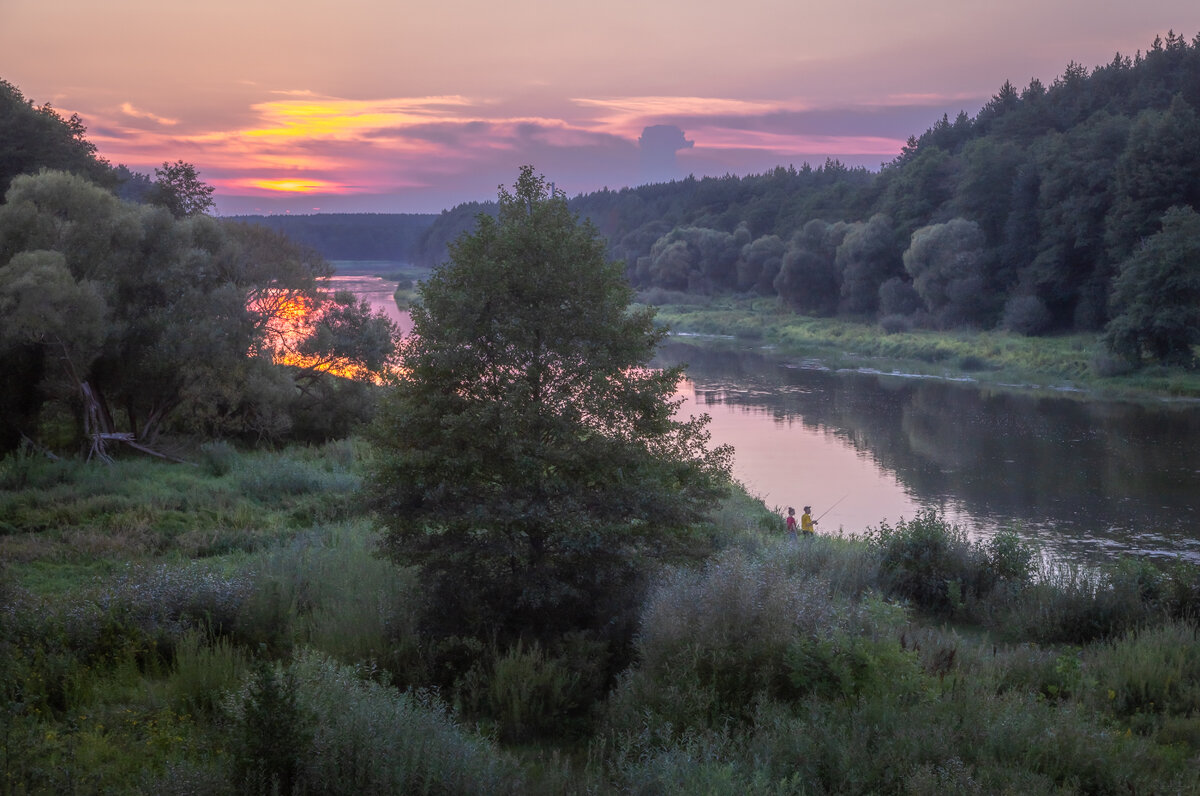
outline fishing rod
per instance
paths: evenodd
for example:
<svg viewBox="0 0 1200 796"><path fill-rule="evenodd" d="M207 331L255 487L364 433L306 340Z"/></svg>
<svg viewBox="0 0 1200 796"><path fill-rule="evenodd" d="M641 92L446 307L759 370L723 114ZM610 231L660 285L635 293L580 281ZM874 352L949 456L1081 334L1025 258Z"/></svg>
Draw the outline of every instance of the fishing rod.
<svg viewBox="0 0 1200 796"><path fill-rule="evenodd" d="M844 495L824 512L813 521L817 522L843 501L847 497L849 493L847 493Z"/></svg>

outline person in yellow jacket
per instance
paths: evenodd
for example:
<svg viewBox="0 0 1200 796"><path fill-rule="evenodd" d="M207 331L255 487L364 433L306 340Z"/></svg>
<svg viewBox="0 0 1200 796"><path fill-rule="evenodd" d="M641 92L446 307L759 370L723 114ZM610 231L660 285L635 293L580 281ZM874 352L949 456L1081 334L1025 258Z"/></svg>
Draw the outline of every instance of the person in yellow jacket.
<svg viewBox="0 0 1200 796"><path fill-rule="evenodd" d="M800 529L803 534L812 535L814 532L814 527L818 522L812 519L810 506L805 506L800 522Z"/></svg>

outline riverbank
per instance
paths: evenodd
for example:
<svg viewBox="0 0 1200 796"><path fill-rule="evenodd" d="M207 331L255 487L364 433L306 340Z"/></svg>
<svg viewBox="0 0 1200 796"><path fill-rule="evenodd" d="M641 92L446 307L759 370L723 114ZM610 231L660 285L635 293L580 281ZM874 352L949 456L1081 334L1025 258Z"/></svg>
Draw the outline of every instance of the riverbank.
<svg viewBox="0 0 1200 796"><path fill-rule="evenodd" d="M1200 399L1200 372L1151 366L1132 372L1107 352L1097 334L1027 337L1009 332L979 331L884 330L880 325L801 316L781 307L777 300L721 297L683 297L673 294L671 303L657 305L658 319L678 335L712 336L712 343L768 350L779 356L836 369L852 369L971 381L986 384L1129 399Z"/></svg>

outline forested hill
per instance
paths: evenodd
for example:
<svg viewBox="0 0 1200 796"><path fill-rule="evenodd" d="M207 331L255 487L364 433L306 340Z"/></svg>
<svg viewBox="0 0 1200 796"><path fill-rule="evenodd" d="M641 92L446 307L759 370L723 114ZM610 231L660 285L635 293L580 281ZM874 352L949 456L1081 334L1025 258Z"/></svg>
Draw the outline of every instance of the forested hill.
<svg viewBox="0 0 1200 796"><path fill-rule="evenodd" d="M1109 63L1090 69L1072 62L1047 85L1036 79L1021 89L1006 81L978 113L938 120L877 172L838 163L781 167L758 175L684 180L576 196L571 208L595 224L637 288L698 293L738 292L778 297L799 312L879 321L888 330L907 326L1005 328L1026 334L1105 329L1111 350L1136 363L1145 358L1195 363L1191 346L1200 342L1200 42L1169 33L1132 57L1116 54ZM434 215L333 215L244 217L308 244L330 259L394 259L432 266L446 261L448 244L495 206L471 202ZM0 186L39 167L66 169L115 189L125 198L204 186L157 184L97 159L78 119L62 120L48 106L34 107L11 85L0 80ZM190 165L173 167L186 177Z"/></svg>
<svg viewBox="0 0 1200 796"><path fill-rule="evenodd" d="M329 260L385 260L412 261L417 255L425 233L437 218L437 214L362 214L262 215L235 216L236 220L262 225L284 234L292 240L310 246Z"/></svg>
<svg viewBox="0 0 1200 796"><path fill-rule="evenodd" d="M1028 334L1065 329L1102 329L1117 312L1110 303L1121 264L1130 260L1141 241L1160 232L1165 211L1174 206L1196 209L1200 198L1200 36L1190 42L1172 32L1133 57L1119 55L1091 71L1073 62L1047 86L1035 79L1021 90L1007 81L975 117L941 118L877 173L831 161L817 167L785 168L754 176L695 179L585 195L570 200L574 209L597 225L637 286L697 292L748 291L781 296L798 310L939 326L1005 326ZM444 243L482 208L476 205L444 212L431 227L417 259L432 264L444 259Z"/></svg>

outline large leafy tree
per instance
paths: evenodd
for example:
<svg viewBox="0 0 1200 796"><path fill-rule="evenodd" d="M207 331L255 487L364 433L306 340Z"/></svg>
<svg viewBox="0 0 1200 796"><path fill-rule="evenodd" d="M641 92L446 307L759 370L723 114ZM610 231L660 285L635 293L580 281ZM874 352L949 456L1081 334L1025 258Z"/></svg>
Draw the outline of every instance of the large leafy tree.
<svg viewBox="0 0 1200 796"><path fill-rule="evenodd" d="M707 417L676 420L678 368L657 370L646 367L663 334L647 309L630 309L631 292L619 263L606 261L603 242L589 223L581 223L530 167L524 167L511 193L501 187L498 219L480 214L476 229L451 245L451 259L421 286L422 304L413 309L414 332L401 347L404 374L386 401L372 435L378 454L367 484L370 499L386 528L385 548L398 562L420 565L430 609L425 616L426 629L433 634L553 638L569 630L628 631L639 560L682 540L728 483L729 449L708 449Z"/></svg>
<svg viewBox="0 0 1200 796"><path fill-rule="evenodd" d="M878 310L880 286L886 281L903 273L900 247L897 243L891 219L883 214L876 214L868 222L851 225L836 252L835 264L841 275L841 313L863 316L873 316Z"/></svg>
<svg viewBox="0 0 1200 796"><path fill-rule="evenodd" d="M0 78L0 198L6 192L12 180L18 175L38 172L41 168L59 169L82 175L94 181L109 184L115 181L109 164L97 156L95 145L85 138L86 129L78 114L64 119L48 103L38 106L27 100L17 88Z"/></svg>
<svg viewBox="0 0 1200 796"><path fill-rule="evenodd" d="M22 434L65 447L84 434L102 456L105 440L117 439L151 445L160 431L174 425L216 433L275 434L286 430L287 420L266 423L264 416L329 403L314 398L313 383L329 392L329 376L308 367L289 377L272 364L280 343L269 335L276 321L304 301L318 316L313 342L295 340L315 362L338 362L365 379L387 367L392 324L345 300L322 296L316 278L329 272L327 262L270 231L200 215L177 220L165 208L128 203L77 175L45 170L16 178L0 208L0 373L0 408L5 409L0 451L13 448ZM54 434L42 433L48 418L73 419L73 423L53 422ZM253 385L273 385L255 393Z"/></svg>
<svg viewBox="0 0 1200 796"><path fill-rule="evenodd" d="M979 323L984 311L982 258L984 241L982 232L975 222L957 218L948 222L920 228L912 234L910 245L903 255L904 268L912 278L912 285L930 313L938 322L948 325Z"/></svg>
<svg viewBox="0 0 1200 796"><path fill-rule="evenodd" d="M1165 363L1195 366L1196 362L1193 346L1200 343L1200 215L1190 207L1174 207L1163 216L1161 230L1146 240L1120 267L1112 298L1113 317L1107 328L1105 338L1109 349L1137 364L1145 357Z"/></svg>

